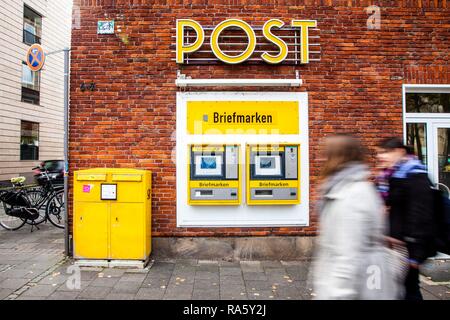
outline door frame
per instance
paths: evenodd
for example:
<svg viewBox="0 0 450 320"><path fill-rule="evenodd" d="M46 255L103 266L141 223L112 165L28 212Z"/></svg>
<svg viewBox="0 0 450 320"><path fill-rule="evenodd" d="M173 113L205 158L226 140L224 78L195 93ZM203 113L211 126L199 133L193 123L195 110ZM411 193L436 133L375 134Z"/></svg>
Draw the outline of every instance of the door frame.
<svg viewBox="0 0 450 320"><path fill-rule="evenodd" d="M443 128L445 128L450 129L450 122L446 121L448 122L433 122L432 127L433 137L432 135L433 143L433 150L434 154L437 154L438 150L438 129ZM434 182L443 185L443 184L439 182L439 157L435 157L435 158L432 164L433 168L433 174ZM448 190L450 195L450 190L448 186L444 185Z"/></svg>
<svg viewBox="0 0 450 320"><path fill-rule="evenodd" d="M441 84L403 84L402 89L403 111L403 138L405 142L407 139L407 123L422 123L426 124L426 135L427 157L428 171L430 179L435 183L438 182L439 169L438 166L438 159L435 155L437 152L437 128L442 127L450 127L450 113L444 113L440 114L432 113L406 113L406 93L450 93L450 84L443 85ZM438 255L432 259L450 259L450 257L439 252Z"/></svg>
<svg viewBox="0 0 450 320"><path fill-rule="evenodd" d="M438 159L434 156L437 152L437 127L443 127L450 126L450 113L406 113L406 93L450 93L450 84L446 85L438 84L403 84L402 88L403 108L403 138L405 142L407 139L407 123L422 123L426 124L426 135L427 157L428 171L431 180L436 183L438 180Z"/></svg>

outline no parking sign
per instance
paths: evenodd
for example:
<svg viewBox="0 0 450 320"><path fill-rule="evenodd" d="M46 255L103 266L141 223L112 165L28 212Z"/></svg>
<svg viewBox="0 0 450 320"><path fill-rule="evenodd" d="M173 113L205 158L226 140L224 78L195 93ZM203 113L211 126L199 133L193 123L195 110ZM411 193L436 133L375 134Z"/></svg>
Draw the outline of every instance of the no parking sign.
<svg viewBox="0 0 450 320"><path fill-rule="evenodd" d="M26 62L31 71L35 72L40 71L43 67L45 63L45 54L43 48L38 44L33 44L29 49L27 53Z"/></svg>

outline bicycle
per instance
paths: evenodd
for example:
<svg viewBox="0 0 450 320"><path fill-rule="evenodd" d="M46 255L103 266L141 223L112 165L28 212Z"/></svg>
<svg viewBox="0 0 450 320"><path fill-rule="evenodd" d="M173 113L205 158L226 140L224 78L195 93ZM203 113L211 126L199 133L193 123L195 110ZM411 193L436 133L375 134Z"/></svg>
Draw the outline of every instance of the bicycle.
<svg viewBox="0 0 450 320"><path fill-rule="evenodd" d="M32 225L32 232L35 226L38 230L38 225L44 222L48 221L55 226L62 229L65 227L64 196L64 191L63 187L55 187L52 182L46 169L37 167L43 171L46 181L43 185L38 187L34 186L24 186L25 177L19 177L11 179L13 187L7 190L0 191L0 200L3 204L0 208L0 224L4 229L14 231L20 229L26 224Z"/></svg>
<svg viewBox="0 0 450 320"><path fill-rule="evenodd" d="M62 229L65 227L65 214L63 213L64 207L64 187L54 185L50 176L47 168L36 167L31 170L39 169L46 181L39 187L35 189L30 189L28 194L31 204L40 211L40 217L33 222L37 226L38 225L44 222L49 221L55 226Z"/></svg>

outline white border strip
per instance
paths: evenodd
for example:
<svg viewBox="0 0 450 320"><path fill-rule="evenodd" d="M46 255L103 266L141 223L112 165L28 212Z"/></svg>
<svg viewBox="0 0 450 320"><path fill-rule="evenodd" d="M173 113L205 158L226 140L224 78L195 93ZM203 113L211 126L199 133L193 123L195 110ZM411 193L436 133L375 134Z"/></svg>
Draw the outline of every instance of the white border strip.
<svg viewBox="0 0 450 320"><path fill-rule="evenodd" d="M299 87L303 83L301 79L176 79L176 86L181 87L194 87L217 86L274 86L274 87L278 86Z"/></svg>

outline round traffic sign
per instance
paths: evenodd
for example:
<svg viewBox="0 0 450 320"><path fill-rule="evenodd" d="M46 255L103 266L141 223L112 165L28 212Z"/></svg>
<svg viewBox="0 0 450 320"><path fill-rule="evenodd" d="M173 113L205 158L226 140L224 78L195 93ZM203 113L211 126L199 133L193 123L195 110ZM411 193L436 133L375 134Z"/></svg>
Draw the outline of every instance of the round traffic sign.
<svg viewBox="0 0 450 320"><path fill-rule="evenodd" d="M43 48L38 44L33 44L28 50L26 62L28 66L32 71L36 72L42 69L45 63L45 54Z"/></svg>

